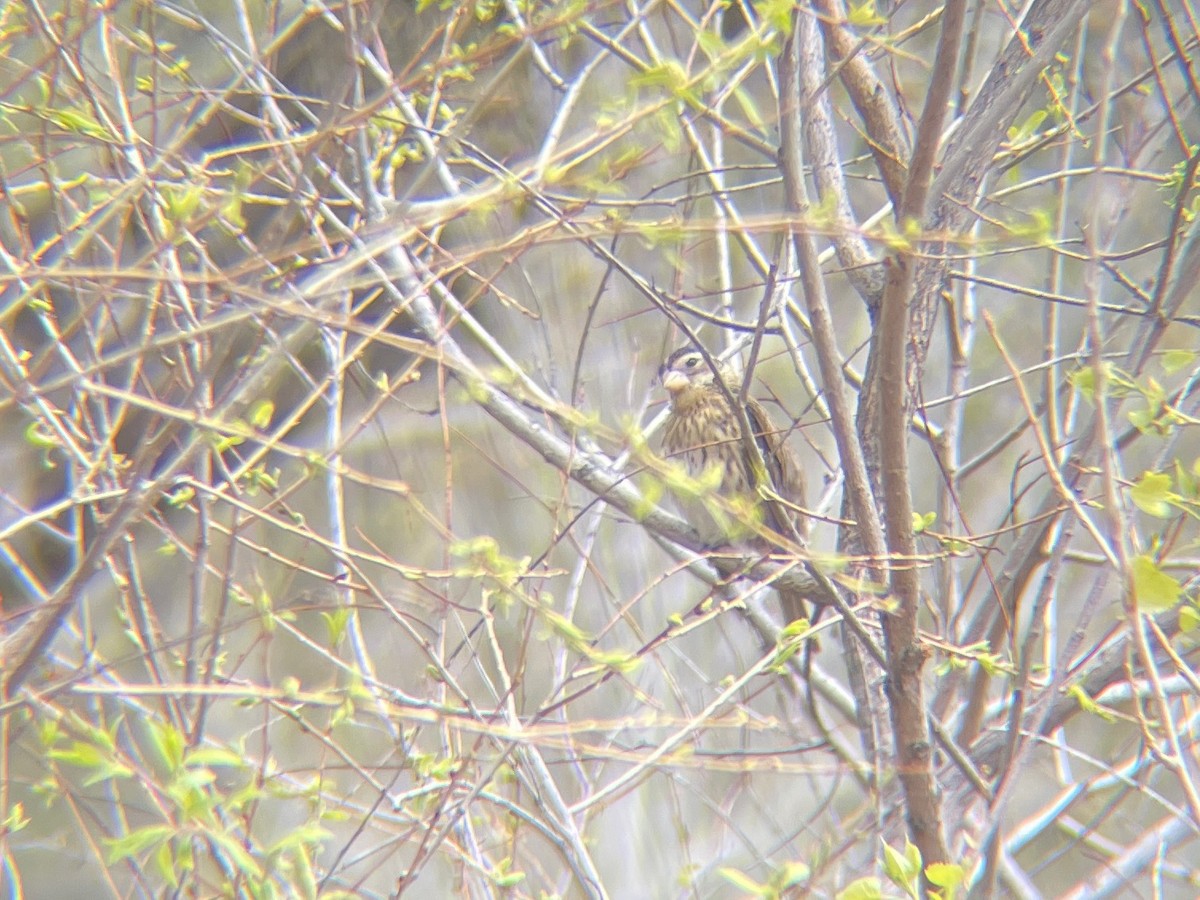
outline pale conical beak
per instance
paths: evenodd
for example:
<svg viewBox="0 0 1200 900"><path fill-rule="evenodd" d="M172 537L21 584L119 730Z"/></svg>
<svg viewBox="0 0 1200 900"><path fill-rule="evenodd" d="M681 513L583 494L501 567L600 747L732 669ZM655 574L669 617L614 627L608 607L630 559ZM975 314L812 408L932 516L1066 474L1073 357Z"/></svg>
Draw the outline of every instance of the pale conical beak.
<svg viewBox="0 0 1200 900"><path fill-rule="evenodd" d="M673 395L678 394L689 386L689 378L679 371L669 370L661 377L661 382L665 390Z"/></svg>

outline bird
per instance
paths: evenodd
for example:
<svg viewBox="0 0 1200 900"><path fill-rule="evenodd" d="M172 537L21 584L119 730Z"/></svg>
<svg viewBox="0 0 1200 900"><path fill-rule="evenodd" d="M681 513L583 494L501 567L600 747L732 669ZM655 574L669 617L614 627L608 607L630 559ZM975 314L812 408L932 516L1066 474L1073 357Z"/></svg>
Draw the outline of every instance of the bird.
<svg viewBox="0 0 1200 900"><path fill-rule="evenodd" d="M786 441L786 432L775 426L764 407L748 395L745 400L745 418L765 469L765 483L755 476L757 461L750 457L750 446L742 435L742 418L734 413L729 398L739 401L741 382L730 367L690 345L671 352L659 370L659 381L669 395L670 409L664 428L662 446L666 456L682 463L688 475L710 489L727 504L706 503L703 490L677 492L676 501L685 519L696 528L704 542L712 546L740 545L764 552L807 541L809 520L799 510L805 503L805 479L798 461ZM803 618L804 603L784 595L784 614ZM779 537L764 536L761 525Z"/></svg>

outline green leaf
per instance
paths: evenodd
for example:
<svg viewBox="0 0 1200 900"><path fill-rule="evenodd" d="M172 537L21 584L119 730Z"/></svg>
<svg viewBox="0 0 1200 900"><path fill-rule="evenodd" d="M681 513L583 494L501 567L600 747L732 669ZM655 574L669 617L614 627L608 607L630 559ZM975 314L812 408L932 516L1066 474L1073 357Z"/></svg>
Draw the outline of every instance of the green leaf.
<svg viewBox="0 0 1200 900"><path fill-rule="evenodd" d="M1198 494L1197 480L1191 472L1183 466L1178 458L1174 462L1174 476L1176 489L1181 498L1196 499Z"/></svg>
<svg viewBox="0 0 1200 900"><path fill-rule="evenodd" d="M1045 210L1036 208L1028 211L1024 216L1017 220L1005 223L1005 227L1010 236L1037 242L1047 245L1052 241L1054 224L1051 215Z"/></svg>
<svg viewBox="0 0 1200 900"><path fill-rule="evenodd" d="M125 859L134 857L146 850L156 846L163 841L169 840L174 834L175 830L172 826L164 825L156 825L136 830L120 838L106 841L108 850L107 861L110 865Z"/></svg>
<svg viewBox="0 0 1200 900"><path fill-rule="evenodd" d="M1020 144L1031 138L1046 119L1048 114L1045 109L1037 109L1023 123L1011 126L1008 130L1007 135L1009 142L1013 144Z"/></svg>
<svg viewBox="0 0 1200 900"><path fill-rule="evenodd" d="M702 30L695 34L695 38L698 46L711 61L717 59L724 50L726 45L722 37L714 32Z"/></svg>
<svg viewBox="0 0 1200 900"><path fill-rule="evenodd" d="M0 821L0 830L7 834L12 834L22 830L27 827L31 820L25 817L23 803L17 802L11 805L8 813L4 819Z"/></svg>
<svg viewBox="0 0 1200 900"><path fill-rule="evenodd" d="M884 872L892 882L898 885L907 884L911 879L912 873L905 857L898 851L885 842L883 846L884 856Z"/></svg>
<svg viewBox="0 0 1200 900"><path fill-rule="evenodd" d="M68 765L92 770L92 774L85 778L84 783L89 786L97 783L115 778L128 778L133 776L132 770L110 758L99 748L93 745L76 741L67 749L49 751L50 758Z"/></svg>
<svg viewBox="0 0 1200 900"><path fill-rule="evenodd" d="M780 643L785 643L803 638L808 634L811 626L810 621L806 618L801 618L788 623L782 630L780 634Z"/></svg>
<svg viewBox="0 0 1200 900"><path fill-rule="evenodd" d="M25 439L30 445L39 449L48 450L59 446L59 441L52 435L47 432L41 430L39 421L34 421L29 424L25 431Z"/></svg>
<svg viewBox="0 0 1200 900"><path fill-rule="evenodd" d="M259 430L264 430L269 426L275 410L275 404L268 400L261 400L252 407L249 418L250 423Z"/></svg>
<svg viewBox="0 0 1200 900"><path fill-rule="evenodd" d="M860 29L867 29L886 24L888 19L878 13L874 0L866 0L864 2L851 5L848 20L853 27Z"/></svg>
<svg viewBox="0 0 1200 900"><path fill-rule="evenodd" d="M490 876L496 885L503 888L512 888L526 879L526 873L513 869L513 861L510 857L500 861L491 872Z"/></svg>
<svg viewBox="0 0 1200 900"><path fill-rule="evenodd" d="M906 839L905 856L907 861L914 876L921 871L922 861L921 853L917 847Z"/></svg>
<svg viewBox="0 0 1200 900"><path fill-rule="evenodd" d="M675 95L683 91L687 84L688 80L686 72L681 64L674 60L669 60L659 65L650 67L630 78L630 85L636 88L643 87L660 87Z"/></svg>
<svg viewBox="0 0 1200 900"><path fill-rule="evenodd" d="M1090 714L1094 714L1109 722L1115 721L1115 716L1111 711L1099 704L1078 684L1068 686L1067 692L1069 696L1074 697L1082 710Z"/></svg>
<svg viewBox="0 0 1200 900"><path fill-rule="evenodd" d="M1127 416L1132 425L1144 434L1151 434L1156 430L1155 427L1158 417L1156 411L1147 407L1144 407L1139 409L1128 411Z"/></svg>
<svg viewBox="0 0 1200 900"><path fill-rule="evenodd" d="M770 880L771 886L781 893L808 880L811 874L810 868L805 864L798 862L788 862L773 872Z"/></svg>
<svg viewBox="0 0 1200 900"><path fill-rule="evenodd" d="M920 876L922 865L920 850L907 839L903 855L884 841L884 870L889 879L909 895L915 898L921 896Z"/></svg>
<svg viewBox="0 0 1200 900"><path fill-rule="evenodd" d="M640 522L657 510L658 504L665 493L665 486L661 480L653 478L642 479L639 485L642 491L632 511L633 519Z"/></svg>
<svg viewBox="0 0 1200 900"><path fill-rule="evenodd" d="M1076 391L1090 399L1094 396L1095 379L1093 370L1089 368L1080 368L1068 374L1068 381Z"/></svg>
<svg viewBox="0 0 1200 900"><path fill-rule="evenodd" d="M947 553L956 556L960 556L969 554L973 546L966 541L956 538L940 538L940 543Z"/></svg>
<svg viewBox="0 0 1200 900"><path fill-rule="evenodd" d="M318 825L311 823L292 830L271 848L268 855L276 855L294 850L301 847L311 846L316 847L332 839L334 834Z"/></svg>
<svg viewBox="0 0 1200 900"><path fill-rule="evenodd" d="M589 648L587 656L601 666L621 674L626 675L636 670L641 664L641 658L627 651L615 651L603 652Z"/></svg>
<svg viewBox="0 0 1200 900"><path fill-rule="evenodd" d="M350 608L340 608L331 612L322 612L321 616L325 621L329 646L335 648L340 644L345 634L350 618Z"/></svg>
<svg viewBox="0 0 1200 900"><path fill-rule="evenodd" d="M199 211L204 201L205 190L203 185L192 183L178 185L164 184L161 189L161 195L164 201L164 216L168 222L175 224L186 223Z"/></svg>
<svg viewBox="0 0 1200 900"><path fill-rule="evenodd" d="M114 137L93 117L88 113L76 110L46 108L39 111L48 119L64 130L94 138L107 142L117 143Z"/></svg>
<svg viewBox="0 0 1200 900"><path fill-rule="evenodd" d="M930 883L944 890L944 897L949 900L957 894L957 890L966 881L966 872L961 865L945 863L932 863L924 869L926 876Z"/></svg>
<svg viewBox="0 0 1200 900"><path fill-rule="evenodd" d="M1108 363L1103 363L1101 373L1097 373L1096 368L1090 366L1078 369L1068 375L1068 381L1077 392L1086 400L1094 402L1099 398L1101 390L1106 393L1112 390L1112 378L1114 374L1114 367ZM1101 374L1102 378L1098 379L1096 374Z"/></svg>
<svg viewBox="0 0 1200 900"><path fill-rule="evenodd" d="M1200 625L1200 610L1189 604L1180 608L1179 623L1180 631L1185 634L1196 630Z"/></svg>
<svg viewBox="0 0 1200 900"><path fill-rule="evenodd" d="M215 453L222 454L228 450L245 442L245 437L237 434L228 434L230 435L216 437L213 444ZM244 424L240 422L235 422L235 427L240 427Z"/></svg>
<svg viewBox="0 0 1200 900"><path fill-rule="evenodd" d="M164 840L158 847L153 856L154 864L165 882L173 887L178 887L179 883L177 870L170 840Z"/></svg>
<svg viewBox="0 0 1200 900"><path fill-rule="evenodd" d="M221 218L230 226L229 230L236 235L241 234L246 226L246 219L243 212L244 196L240 191L235 190L224 202L220 208Z"/></svg>
<svg viewBox="0 0 1200 900"><path fill-rule="evenodd" d="M1162 571L1158 564L1151 556L1139 555L1132 560L1131 567L1136 602L1140 610L1148 613L1166 610L1175 606L1179 601L1183 592L1180 582Z"/></svg>
<svg viewBox="0 0 1200 900"><path fill-rule="evenodd" d="M511 888L525 880L526 874L522 872L514 872L503 875L499 875L493 876L495 883L502 888Z"/></svg>
<svg viewBox="0 0 1200 900"><path fill-rule="evenodd" d="M791 20L793 9L793 0L763 0L755 5L756 11L771 28L782 33L789 33L791 29Z"/></svg>
<svg viewBox="0 0 1200 900"><path fill-rule="evenodd" d="M176 509L183 508L194 498L196 493L194 489L187 486L183 486L167 497L168 505Z"/></svg>
<svg viewBox="0 0 1200 900"><path fill-rule="evenodd" d="M718 871L724 878L734 884L738 889L755 896L764 896L768 887L755 881L737 869L722 866Z"/></svg>
<svg viewBox="0 0 1200 900"><path fill-rule="evenodd" d="M317 877L313 867L311 855L307 847L301 847L292 855L291 866L291 872L296 885L294 889L295 895L306 899L319 897L318 890ZM336 892L326 891L319 894L332 900L336 896Z"/></svg>
<svg viewBox="0 0 1200 900"><path fill-rule="evenodd" d="M1171 491L1172 481L1170 475L1146 471L1140 480L1130 488L1129 495L1137 507L1149 515L1161 518L1168 518L1172 512L1170 500L1176 496Z"/></svg>
<svg viewBox="0 0 1200 900"><path fill-rule="evenodd" d="M1197 354L1195 351L1183 349L1166 350L1162 358L1162 365L1165 372L1170 374L1185 368L1191 366L1197 358Z"/></svg>
<svg viewBox="0 0 1200 900"><path fill-rule="evenodd" d="M882 885L879 879L875 877L869 876L857 880L853 882L836 895L837 900L882 900L883 896Z"/></svg>
<svg viewBox="0 0 1200 900"><path fill-rule="evenodd" d="M169 724L160 721L150 720L149 725L149 734L160 759L168 771L175 772L182 767L184 759L185 740L181 732Z"/></svg>
<svg viewBox="0 0 1200 900"><path fill-rule="evenodd" d="M217 845L226 862L230 862L243 874L253 881L260 881L263 877L263 872L258 862L242 845L239 840L229 835L218 833L209 833L208 837Z"/></svg>
<svg viewBox="0 0 1200 900"><path fill-rule="evenodd" d="M269 471L263 466L256 466L245 473L244 485L247 492L250 496L255 496L260 491L274 492L278 487L279 470Z"/></svg>
<svg viewBox="0 0 1200 900"><path fill-rule="evenodd" d="M217 747L207 747L201 746L187 753L185 763L189 766L219 766L239 768L245 765L246 759L234 751Z"/></svg>

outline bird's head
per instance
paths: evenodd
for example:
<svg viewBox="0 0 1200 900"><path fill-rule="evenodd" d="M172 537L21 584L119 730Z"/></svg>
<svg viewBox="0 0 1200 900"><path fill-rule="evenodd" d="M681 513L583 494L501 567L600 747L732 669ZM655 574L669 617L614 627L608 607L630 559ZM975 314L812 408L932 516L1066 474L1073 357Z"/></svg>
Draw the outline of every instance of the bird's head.
<svg viewBox="0 0 1200 900"><path fill-rule="evenodd" d="M696 390L713 388L715 384L714 372L703 355L693 347L685 347L672 352L659 370L660 381L664 388L671 396L673 403ZM718 368L721 379L727 386L735 383L730 370L718 361Z"/></svg>

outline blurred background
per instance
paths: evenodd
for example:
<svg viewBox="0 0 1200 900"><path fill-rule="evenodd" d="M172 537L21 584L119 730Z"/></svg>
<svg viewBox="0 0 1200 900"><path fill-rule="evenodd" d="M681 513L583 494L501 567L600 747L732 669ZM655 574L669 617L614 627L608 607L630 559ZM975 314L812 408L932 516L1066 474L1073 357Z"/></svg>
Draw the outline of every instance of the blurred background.
<svg viewBox="0 0 1200 900"><path fill-rule="evenodd" d="M897 226L879 153L908 157L934 70L941 5L540 2L116 2L6 4L0 17L0 411L0 644L6 688L0 713L0 878L9 896L299 896L760 897L870 889L895 897L920 880L882 850L905 847L903 795L866 734L890 730L887 710L858 707L836 612L793 658L774 666L782 622L775 593L751 579L726 579L661 530L651 510L671 506L670 467L654 454L666 398L655 371L688 330L741 367L757 334L752 393L790 433L809 483L813 560L845 587L872 634L888 597L855 579L854 536L792 235L815 240L851 408L868 374L884 256L912 242L938 276L908 346L914 374L910 480L919 541L929 715L944 737L933 756L947 843L963 877L1011 896L1194 896L1197 822L1194 609L1197 456L1196 31L1188 4L969 4L939 164L968 154L979 111L1019 78L1003 54L1046 33L1055 42L993 138L985 168L931 199L957 216ZM836 149L836 190L807 173L811 207L794 210L779 174L780 102L800 104L806 162ZM820 90L801 94L780 73L786 38L808 27L819 52L801 62ZM600 496L573 467L582 461L642 496L642 506ZM877 77L883 112L857 104L868 75ZM891 117L896 148L881 147L879 116Z"/></svg>

